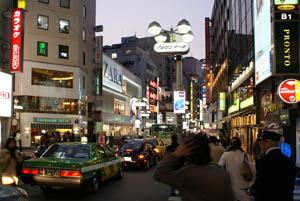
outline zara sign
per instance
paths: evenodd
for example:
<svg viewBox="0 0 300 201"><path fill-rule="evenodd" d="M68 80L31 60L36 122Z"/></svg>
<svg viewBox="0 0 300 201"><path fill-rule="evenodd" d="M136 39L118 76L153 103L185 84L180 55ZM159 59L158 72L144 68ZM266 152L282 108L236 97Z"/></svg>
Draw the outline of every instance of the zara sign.
<svg viewBox="0 0 300 201"><path fill-rule="evenodd" d="M12 75L6 73L0 72L0 117L11 117L12 111Z"/></svg>
<svg viewBox="0 0 300 201"><path fill-rule="evenodd" d="M105 86L113 89L121 93L123 92L123 86L122 88L123 83L122 66L113 60L108 57L107 55L103 54L103 68L102 72L103 76L103 86Z"/></svg>

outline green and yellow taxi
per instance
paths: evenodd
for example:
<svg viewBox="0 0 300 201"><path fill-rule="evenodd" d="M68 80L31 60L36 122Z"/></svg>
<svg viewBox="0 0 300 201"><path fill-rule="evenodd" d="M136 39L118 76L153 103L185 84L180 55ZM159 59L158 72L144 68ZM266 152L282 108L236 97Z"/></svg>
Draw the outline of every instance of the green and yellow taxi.
<svg viewBox="0 0 300 201"><path fill-rule="evenodd" d="M123 175L122 160L108 145L104 144L82 143L58 143L50 146L40 158L26 160L23 165L21 179L27 184L40 185L43 191L47 192L53 187L76 187L80 188L83 187L89 189L94 192L98 191L100 182L114 177L122 179Z"/></svg>

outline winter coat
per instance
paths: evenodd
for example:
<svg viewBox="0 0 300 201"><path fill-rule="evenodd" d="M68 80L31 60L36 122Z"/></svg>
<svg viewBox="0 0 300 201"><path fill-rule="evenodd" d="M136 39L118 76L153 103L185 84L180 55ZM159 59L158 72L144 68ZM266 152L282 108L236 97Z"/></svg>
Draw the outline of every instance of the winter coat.
<svg viewBox="0 0 300 201"><path fill-rule="evenodd" d="M210 151L210 155L212 160L211 162L212 164L216 164L216 165L218 164L221 157L225 151L225 149L221 146L217 145L213 143L209 143Z"/></svg>
<svg viewBox="0 0 300 201"><path fill-rule="evenodd" d="M6 185L13 184L18 184L18 179L16 171L17 163L17 162L20 163L24 160L24 155L19 155L16 150L15 154L15 158L12 158L9 150L7 149L3 149L0 153L0 164L3 165L8 164L6 169L2 172L2 184Z"/></svg>

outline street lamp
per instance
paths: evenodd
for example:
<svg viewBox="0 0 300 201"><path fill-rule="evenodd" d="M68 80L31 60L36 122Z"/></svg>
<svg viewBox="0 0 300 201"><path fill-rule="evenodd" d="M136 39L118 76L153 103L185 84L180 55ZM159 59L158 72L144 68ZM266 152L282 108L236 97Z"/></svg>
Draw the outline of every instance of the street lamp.
<svg viewBox="0 0 300 201"><path fill-rule="evenodd" d="M157 43L154 47L155 51L162 54L173 55L176 57L176 91L183 91L182 82L182 55L188 54L189 48L188 44L194 39L194 35L191 31L191 24L187 20L183 19L177 25L175 30L173 29L167 30L163 29L159 23L155 21L151 23L148 27L148 31L153 35L155 40ZM177 129L178 133L182 134L182 114L177 114ZM176 35L180 35L183 42L179 43L176 42ZM170 42L166 42L168 39L168 35Z"/></svg>

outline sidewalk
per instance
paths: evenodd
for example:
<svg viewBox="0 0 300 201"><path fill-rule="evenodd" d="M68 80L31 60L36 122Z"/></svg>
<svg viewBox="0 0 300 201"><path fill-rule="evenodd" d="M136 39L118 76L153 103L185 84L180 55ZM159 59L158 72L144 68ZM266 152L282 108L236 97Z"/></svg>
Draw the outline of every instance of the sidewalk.
<svg viewBox="0 0 300 201"><path fill-rule="evenodd" d="M297 180L295 185L294 192L294 201L300 201L300 180Z"/></svg>

